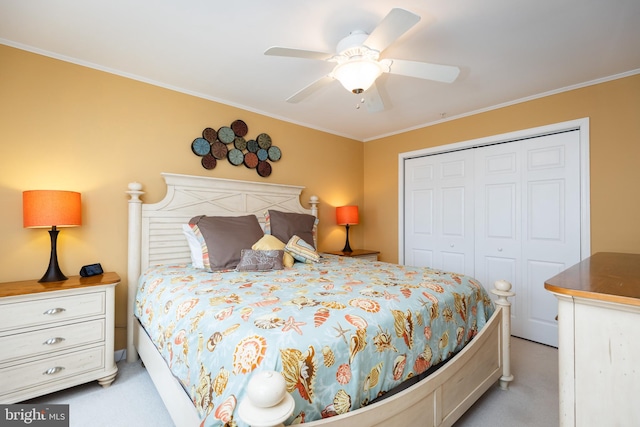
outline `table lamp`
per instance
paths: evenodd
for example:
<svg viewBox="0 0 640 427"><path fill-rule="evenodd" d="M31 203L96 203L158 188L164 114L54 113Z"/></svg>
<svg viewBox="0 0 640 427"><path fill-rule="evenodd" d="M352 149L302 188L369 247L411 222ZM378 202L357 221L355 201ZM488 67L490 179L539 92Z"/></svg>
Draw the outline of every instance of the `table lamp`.
<svg viewBox="0 0 640 427"><path fill-rule="evenodd" d="M58 264L56 245L58 232L57 227L81 226L81 197L80 193L68 191L46 190L23 191L23 227L28 228L52 228L49 232L51 240L51 254L48 269L39 282L54 282L68 279L61 271Z"/></svg>
<svg viewBox="0 0 640 427"><path fill-rule="evenodd" d="M346 242L342 252L352 252L349 242L349 229L350 225L356 225L359 223L358 206L344 206L336 208L336 217L338 225L345 225L346 229Z"/></svg>

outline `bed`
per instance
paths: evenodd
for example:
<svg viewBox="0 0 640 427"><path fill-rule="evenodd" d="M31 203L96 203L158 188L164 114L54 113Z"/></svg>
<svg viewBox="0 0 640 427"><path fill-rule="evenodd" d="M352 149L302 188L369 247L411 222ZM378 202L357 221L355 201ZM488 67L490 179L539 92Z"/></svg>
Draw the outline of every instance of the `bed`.
<svg viewBox="0 0 640 427"><path fill-rule="evenodd" d="M176 426L217 425L273 425L256 421L245 407L268 411L282 405L284 398L273 401L273 388L261 395L254 382L262 376L276 373L291 406L282 421L293 424L344 426L353 425L451 425L489 388L498 382L504 390L512 379L509 360L510 283L497 281L494 302L475 279L454 273L326 255L315 252L315 228L309 229L308 217L318 218L318 199L312 196L307 209L299 203L303 187L163 173L167 188L164 199L151 205L142 203L142 184L129 183L128 288L129 293L127 359L131 363L140 356ZM279 238L287 247L276 254L291 253L298 259L273 268L228 269L194 268L194 250L185 237L185 225L202 217L238 220L255 217L265 238L282 232L277 223L283 218L305 218L304 240L291 235ZM218 255L209 240L209 255L217 261Z"/></svg>

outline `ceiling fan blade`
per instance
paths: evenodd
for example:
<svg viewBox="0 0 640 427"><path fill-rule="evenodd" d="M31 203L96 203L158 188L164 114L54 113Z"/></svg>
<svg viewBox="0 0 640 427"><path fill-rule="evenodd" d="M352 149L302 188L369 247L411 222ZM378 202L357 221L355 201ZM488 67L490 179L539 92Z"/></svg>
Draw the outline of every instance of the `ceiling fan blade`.
<svg viewBox="0 0 640 427"><path fill-rule="evenodd" d="M416 24L421 18L417 15L404 9L398 8L393 8L371 33L367 38L363 45L381 52Z"/></svg>
<svg viewBox="0 0 640 427"><path fill-rule="evenodd" d="M369 113L375 113L383 111L385 108L384 104L377 87L375 83L368 89L363 94L364 102L367 109Z"/></svg>
<svg viewBox="0 0 640 427"><path fill-rule="evenodd" d="M306 50L291 48L275 46L268 49L263 53L266 55L271 56L294 57L299 58L319 60L327 60L334 55L330 53Z"/></svg>
<svg viewBox="0 0 640 427"><path fill-rule="evenodd" d="M455 66L451 66L404 60L397 60L393 59L391 64L389 73L437 81L442 82L451 83L456 80L460 72L459 68Z"/></svg>
<svg viewBox="0 0 640 427"><path fill-rule="evenodd" d="M334 78L329 75L326 75L313 82L293 95L286 99L287 102L292 103L297 103L301 101L316 91L334 81Z"/></svg>

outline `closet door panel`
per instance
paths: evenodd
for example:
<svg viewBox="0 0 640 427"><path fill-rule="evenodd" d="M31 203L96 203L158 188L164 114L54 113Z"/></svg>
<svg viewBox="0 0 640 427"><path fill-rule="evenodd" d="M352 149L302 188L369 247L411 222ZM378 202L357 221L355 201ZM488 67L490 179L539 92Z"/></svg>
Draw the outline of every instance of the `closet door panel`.
<svg viewBox="0 0 640 427"><path fill-rule="evenodd" d="M473 276L475 272L474 259L474 243L475 239L473 217L473 184L474 174L473 149L440 155L440 168L435 170L439 173L438 179L436 205L437 218L436 223L438 240L436 265L443 270L460 272Z"/></svg>
<svg viewBox="0 0 640 427"><path fill-rule="evenodd" d="M527 288L525 310L522 314L526 319L523 329L526 338L535 341L555 346L559 345L554 337L557 336L557 322L555 319L558 313L557 304L550 304L547 295L549 293L538 292ZM525 267L526 276L525 281L529 286L535 286L540 280L544 281L564 271L564 263L546 261L528 260Z"/></svg>
<svg viewBox="0 0 640 427"><path fill-rule="evenodd" d="M485 238L495 239L497 242L501 239L511 241L515 241L517 237L517 231L518 219L516 216L516 204L518 187L517 183L512 182L505 184L492 184L486 185L484 189L485 197L484 207L485 213Z"/></svg>
<svg viewBox="0 0 640 427"><path fill-rule="evenodd" d="M468 234L465 215L465 202L466 194L464 185L457 187L441 188L441 197L440 204L442 211L441 215L442 231L440 238L440 246L441 268L447 271L468 271L467 263L469 262L469 257L465 250L465 239Z"/></svg>
<svg viewBox="0 0 640 427"><path fill-rule="evenodd" d="M434 201L436 187L434 157L422 157L424 158L411 159L407 161L405 176L405 264L416 266L434 266L436 245Z"/></svg>
<svg viewBox="0 0 640 427"><path fill-rule="evenodd" d="M434 253L433 246L435 245L434 226L433 221L434 217L433 208L433 189L426 189L422 190L418 190L413 193L413 205L411 210L413 230L413 237L411 259L413 265L422 266L433 265L434 259Z"/></svg>
<svg viewBox="0 0 640 427"><path fill-rule="evenodd" d="M409 208L405 210L405 264L431 267L473 275L474 269L473 247L474 243L473 204L472 194L473 180L473 153L466 151L409 159L405 162L405 206Z"/></svg>
<svg viewBox="0 0 640 427"><path fill-rule="evenodd" d="M544 289L544 281L580 261L580 197L579 134L577 130L523 141L522 146L524 163L522 180L524 193L522 226L523 230L523 270L522 314L520 319L522 337L547 344L557 346L557 299Z"/></svg>
<svg viewBox="0 0 640 427"><path fill-rule="evenodd" d="M516 293L519 282L518 277L520 273L521 239L520 221L521 211L521 188L519 168L520 158L518 143L509 143L475 149L475 222L476 244L475 249L476 277L487 287L500 278L497 274L508 274L513 278L511 282ZM517 302L514 301L513 311L518 312ZM509 267L507 272L505 266Z"/></svg>

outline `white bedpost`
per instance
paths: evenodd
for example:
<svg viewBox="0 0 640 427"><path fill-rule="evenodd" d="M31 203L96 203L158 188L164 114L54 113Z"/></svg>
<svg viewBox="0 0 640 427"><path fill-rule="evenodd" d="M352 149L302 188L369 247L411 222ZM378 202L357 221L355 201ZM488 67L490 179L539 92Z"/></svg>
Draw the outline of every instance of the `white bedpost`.
<svg viewBox="0 0 640 427"><path fill-rule="evenodd" d="M139 358L134 344L134 309L136 290L136 283L140 275L141 232L142 218L142 202L139 197L144 194L141 183L134 182L128 184L128 191L126 192L130 197L128 201L128 281L127 285L128 291L127 320L127 362L134 362Z"/></svg>
<svg viewBox="0 0 640 427"><path fill-rule="evenodd" d="M515 292L511 292L512 285L508 281L502 280L495 281L495 288L491 292L498 297L495 303L502 308L502 337L501 341L502 347L502 353L503 373L500 379L500 386L503 390L507 390L509 384L514 378L510 370L510 348L511 326L511 316L510 311L511 303L507 298L515 296Z"/></svg>
<svg viewBox="0 0 640 427"><path fill-rule="evenodd" d="M311 214L317 218L318 216L318 210L319 198L316 196L311 196L309 202L311 206Z"/></svg>

